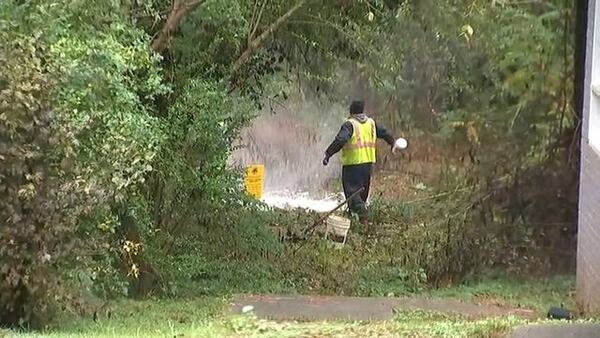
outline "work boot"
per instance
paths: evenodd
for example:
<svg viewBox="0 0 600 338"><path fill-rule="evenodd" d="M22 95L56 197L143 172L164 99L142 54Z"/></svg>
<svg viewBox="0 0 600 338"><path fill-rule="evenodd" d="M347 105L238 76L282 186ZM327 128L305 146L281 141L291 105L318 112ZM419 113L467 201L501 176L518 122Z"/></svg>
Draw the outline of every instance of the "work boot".
<svg viewBox="0 0 600 338"><path fill-rule="evenodd" d="M361 225L366 226L368 227L369 225L369 221L368 217L364 216L361 216L359 219L359 223L360 221Z"/></svg>
<svg viewBox="0 0 600 338"><path fill-rule="evenodd" d="M362 227L365 234L370 235L371 233L371 225L369 221L368 215L364 214L359 218L359 221Z"/></svg>
<svg viewBox="0 0 600 338"><path fill-rule="evenodd" d="M369 222L369 218L365 215L360 215L358 219L358 224L360 224L360 232L364 234L370 233L369 232L370 226Z"/></svg>

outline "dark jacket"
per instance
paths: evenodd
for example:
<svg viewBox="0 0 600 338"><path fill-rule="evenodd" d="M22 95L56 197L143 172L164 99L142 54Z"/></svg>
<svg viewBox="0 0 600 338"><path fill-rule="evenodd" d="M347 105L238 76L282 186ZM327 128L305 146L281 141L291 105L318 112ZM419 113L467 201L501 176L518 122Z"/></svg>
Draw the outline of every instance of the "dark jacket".
<svg viewBox="0 0 600 338"><path fill-rule="evenodd" d="M339 152L350 139L353 134L353 126L351 122L347 121L341 126L340 130L334 140L327 149L325 153L328 158ZM384 128L375 123L376 127L376 137L385 140L391 147L395 142L395 138ZM361 123L365 123L367 119L363 118L356 119Z"/></svg>

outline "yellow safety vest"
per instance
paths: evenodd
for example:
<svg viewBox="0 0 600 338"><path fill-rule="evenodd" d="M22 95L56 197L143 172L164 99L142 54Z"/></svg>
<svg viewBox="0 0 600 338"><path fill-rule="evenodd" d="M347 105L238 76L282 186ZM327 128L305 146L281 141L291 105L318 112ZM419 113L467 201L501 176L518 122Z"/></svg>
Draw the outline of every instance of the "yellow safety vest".
<svg viewBox="0 0 600 338"><path fill-rule="evenodd" d="M343 165L353 165L376 162L376 128L374 120L370 118L364 123L361 123L353 118L349 118L348 121L352 123L353 129L353 135L342 149L341 161Z"/></svg>

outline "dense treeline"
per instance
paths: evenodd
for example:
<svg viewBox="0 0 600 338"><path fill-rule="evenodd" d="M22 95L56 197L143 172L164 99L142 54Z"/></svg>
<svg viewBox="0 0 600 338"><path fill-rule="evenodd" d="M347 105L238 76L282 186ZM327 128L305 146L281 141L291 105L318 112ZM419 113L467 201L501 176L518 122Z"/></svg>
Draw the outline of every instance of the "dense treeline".
<svg viewBox="0 0 600 338"><path fill-rule="evenodd" d="M385 251L365 269L373 269L388 254L412 269L409 278L434 280L449 275L460 276L480 266L517 263L525 256L538 257L546 249L560 247L571 253L575 198L578 120L572 107L573 3L565 0L523 2L463 0L347 1L174 0L170 2L129 0L81 0L29 1L8 0L0 3L0 211L0 323L42 325L57 306L76 306L84 289L101 298L122 294L141 297L153 292L174 292L173 278L201 278L192 272L209 255L208 244L230 249L233 258L271 250L281 254L281 245L257 224L273 222L241 194L238 173L226 166L235 137L268 99L286 97L293 88L302 87L314 96L342 102L358 91L369 99L392 129L420 133L445 146L449 154L464 153L464 164L450 157L436 189L461 191L450 200L432 200L440 205L424 215L443 228L411 229L392 239L393 247L423 254L419 259L402 252ZM292 263L279 273L290 279Z"/></svg>

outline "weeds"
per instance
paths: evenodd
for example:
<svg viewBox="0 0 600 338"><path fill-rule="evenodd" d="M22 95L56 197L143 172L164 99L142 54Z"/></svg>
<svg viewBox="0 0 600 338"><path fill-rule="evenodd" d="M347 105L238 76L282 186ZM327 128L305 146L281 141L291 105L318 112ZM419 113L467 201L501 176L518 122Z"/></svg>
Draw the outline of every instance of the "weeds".
<svg viewBox="0 0 600 338"><path fill-rule="evenodd" d="M233 223L177 239L168 255L154 258L163 274L169 276L170 294L177 297L198 295L209 296L239 293L298 293L370 296L395 296L415 294L435 294L436 288L469 281L469 277L489 270L492 266L493 243L487 242L462 215L453 217L450 212L463 202L454 198L444 209L439 203L434 211L420 204L393 204L383 201L374 201L372 206L375 236L366 236L356 229L354 224L345 247L337 250L317 232L311 237L298 242L302 229L316 219L318 215L300 210L285 212L262 207L246 208L232 217ZM501 302L485 296L485 290L479 290L478 300ZM529 301L524 305L539 308L550 303ZM569 279L564 279L558 286L563 287L561 297L567 297L565 289ZM495 290L494 294L506 294L504 301L516 306L507 293ZM439 214L451 215L443 222L439 221ZM502 286L510 281L504 279L498 283ZM531 286L532 295L537 291Z"/></svg>

